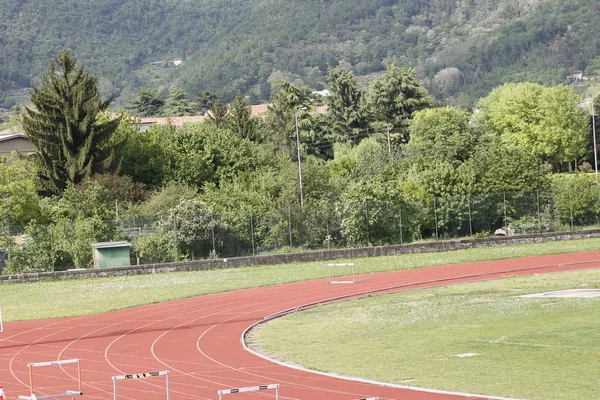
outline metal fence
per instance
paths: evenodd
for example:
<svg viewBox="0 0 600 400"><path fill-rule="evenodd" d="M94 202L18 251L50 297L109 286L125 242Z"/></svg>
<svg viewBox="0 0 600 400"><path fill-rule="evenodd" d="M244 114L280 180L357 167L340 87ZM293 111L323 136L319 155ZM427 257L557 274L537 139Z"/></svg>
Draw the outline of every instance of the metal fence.
<svg viewBox="0 0 600 400"><path fill-rule="evenodd" d="M231 257L303 251L312 249L354 247L400 244L429 239L437 240L489 236L501 227L508 235L574 230L600 226L600 190L595 184L578 190L509 192L429 198L403 198L390 201L334 199L330 201L306 202L303 208L296 204L261 211L243 209L214 214L214 222L206 227L198 227L193 240L188 241L188 251L171 252L174 245L159 238L163 233L160 219L154 218L108 221L80 221L60 226L56 224L31 227L3 226L4 237L21 237L11 246L0 246L9 256L20 257L25 269L31 271L67 269L73 265L84 266L91 261L91 242L129 239L133 244L132 263L144 263L186 259L220 257Z"/></svg>

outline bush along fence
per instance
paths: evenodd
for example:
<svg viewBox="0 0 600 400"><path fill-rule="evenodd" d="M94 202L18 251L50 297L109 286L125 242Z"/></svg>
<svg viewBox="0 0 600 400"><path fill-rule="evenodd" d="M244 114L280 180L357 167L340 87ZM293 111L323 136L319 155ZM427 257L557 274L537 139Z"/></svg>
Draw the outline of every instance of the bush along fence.
<svg viewBox="0 0 600 400"><path fill-rule="evenodd" d="M0 266L5 274L19 274L31 272L59 271L75 268L89 268L92 264L91 243L126 239L133 244L131 264L149 264L210 259L297 253L313 250L328 250L405 244L421 240L439 241L461 238L479 238L491 236L500 227L510 236L575 231L600 227L600 188L593 186L568 190L493 193L436 198L398 197L386 201L364 196L351 196L333 201L306 202L303 208L296 204L265 210L255 209L217 210L200 203L176 208L163 218L123 219L104 221L90 219L20 227L4 227L0 240Z"/></svg>

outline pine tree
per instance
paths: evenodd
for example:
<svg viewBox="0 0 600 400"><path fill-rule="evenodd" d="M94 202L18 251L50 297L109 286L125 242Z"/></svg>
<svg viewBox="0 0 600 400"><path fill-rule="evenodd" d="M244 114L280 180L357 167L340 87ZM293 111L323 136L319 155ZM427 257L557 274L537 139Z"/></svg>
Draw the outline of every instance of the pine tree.
<svg viewBox="0 0 600 400"><path fill-rule="evenodd" d="M332 141L339 142L344 142L354 137L367 127L367 122L361 107L361 92L357 84L354 76L351 72L347 72L343 66L339 66L329 70L329 86L330 95L327 99L328 111L328 122L331 128L333 134Z"/></svg>
<svg viewBox="0 0 600 400"><path fill-rule="evenodd" d="M37 150L38 173L43 189L50 194L60 195L70 182L76 184L97 173L110 172L111 167L116 166L114 162L117 144L109 145L109 140L119 125L119 118L110 119L103 113L108 109L111 99L101 102L96 78L85 71L68 50L62 50L56 59L51 60L47 73L43 76L40 84L34 86L31 97L32 107L26 107L23 122L24 131Z"/></svg>
<svg viewBox="0 0 600 400"><path fill-rule="evenodd" d="M187 97L189 96L184 92L182 88L178 87L173 87L170 91L163 108L163 114L166 116L190 116L195 114L196 110L194 106L190 102Z"/></svg>
<svg viewBox="0 0 600 400"><path fill-rule="evenodd" d="M239 93L232 102L230 113L227 124L232 131L241 137L253 140L255 139L255 125L252 115L251 107Z"/></svg>

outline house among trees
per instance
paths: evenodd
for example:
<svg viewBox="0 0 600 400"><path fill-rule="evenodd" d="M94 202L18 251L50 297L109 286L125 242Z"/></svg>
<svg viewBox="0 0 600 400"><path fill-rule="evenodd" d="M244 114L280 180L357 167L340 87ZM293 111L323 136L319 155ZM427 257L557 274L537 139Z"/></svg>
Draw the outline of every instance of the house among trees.
<svg viewBox="0 0 600 400"><path fill-rule="evenodd" d="M181 58L174 58L170 61L172 61L173 65L178 66L182 64L183 63L183 59Z"/></svg>
<svg viewBox="0 0 600 400"><path fill-rule="evenodd" d="M581 70L579 71L572 72L568 74L567 79L569 82L580 81L584 79L584 71Z"/></svg>
<svg viewBox="0 0 600 400"><path fill-rule="evenodd" d="M0 156L10 156L13 151L17 151L24 154L29 154L35 152L35 147L27 137L24 133L16 133L9 129L9 130L0 131Z"/></svg>
<svg viewBox="0 0 600 400"><path fill-rule="evenodd" d="M157 60L150 62L150 65L157 67L163 66L165 65L165 61L163 60Z"/></svg>

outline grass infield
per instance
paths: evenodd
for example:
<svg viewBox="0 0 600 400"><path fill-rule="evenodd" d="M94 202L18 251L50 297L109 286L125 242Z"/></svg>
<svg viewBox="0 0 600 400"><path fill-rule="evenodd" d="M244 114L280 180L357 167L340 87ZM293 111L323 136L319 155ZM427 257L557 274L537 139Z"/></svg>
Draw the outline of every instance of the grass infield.
<svg viewBox="0 0 600 400"><path fill-rule="evenodd" d="M311 369L405 385L506 397L549 400L600 399L598 372L600 365L600 298L524 298L519 295L575 288L600 289L600 270L587 270L525 277L516 277L377 296L324 306L272 321L259 328L255 335L258 344L265 352Z"/></svg>
<svg viewBox="0 0 600 400"><path fill-rule="evenodd" d="M313 279L326 278L328 274L326 262L312 262L191 272L179 272L150 275L98 278L82 280L50 281L31 283L10 283L0 284L0 305L5 322L23 320L76 316L105 312L140 305L240 289ZM343 260L338 262L355 262L360 273L405 269L466 262L596 250L600 248L600 239L582 239L578 240L460 250L442 253L426 253Z"/></svg>

